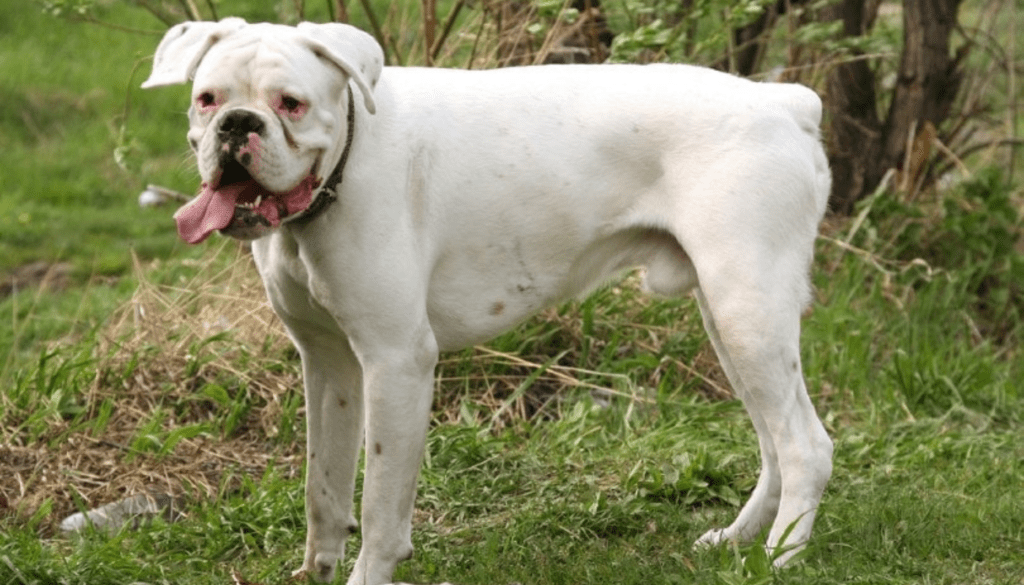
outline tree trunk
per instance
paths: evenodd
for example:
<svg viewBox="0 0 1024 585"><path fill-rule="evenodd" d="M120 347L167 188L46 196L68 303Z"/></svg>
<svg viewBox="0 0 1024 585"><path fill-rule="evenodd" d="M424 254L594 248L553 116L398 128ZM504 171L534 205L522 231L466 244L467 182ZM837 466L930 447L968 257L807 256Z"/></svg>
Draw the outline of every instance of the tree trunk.
<svg viewBox="0 0 1024 585"><path fill-rule="evenodd" d="M963 54L953 56L950 51L950 36L957 23L957 11L961 0L906 0L903 4L904 41L895 89L885 120L879 118L874 73L866 60L847 61L830 71L827 86L827 107L831 117L828 147L834 176L831 206L836 213L849 214L857 202L875 190L887 171L892 168L900 169L905 158L908 139L928 121L937 129L948 115L958 92L962 75L959 67ZM843 0L840 7L844 36L860 36L874 19L871 6L861 0Z"/></svg>
<svg viewBox="0 0 1024 585"><path fill-rule="evenodd" d="M905 153L906 143L911 132L930 121L937 128L948 116L961 84L962 72L959 68L959 58L951 55L949 42L951 33L957 24L957 11L960 0L907 0L904 4L903 16L905 36L897 83L883 132L885 139L882 150L882 163L888 168L901 166Z"/></svg>
<svg viewBox="0 0 1024 585"><path fill-rule="evenodd" d="M874 73L864 58L843 62L832 70L827 79L827 105L831 118L827 144L833 175L833 186L831 200L833 211L849 215L855 202L870 190L881 176L874 177L874 165L878 157L882 124L878 117ZM844 0L839 7L845 37L864 35L864 3L860 0Z"/></svg>

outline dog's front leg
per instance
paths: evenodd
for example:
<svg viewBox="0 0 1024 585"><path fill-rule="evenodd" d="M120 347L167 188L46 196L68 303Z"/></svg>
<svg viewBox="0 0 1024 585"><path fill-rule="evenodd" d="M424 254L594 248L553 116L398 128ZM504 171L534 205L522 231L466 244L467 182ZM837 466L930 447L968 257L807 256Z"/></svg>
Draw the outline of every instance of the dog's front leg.
<svg viewBox="0 0 1024 585"><path fill-rule="evenodd" d="M361 368L346 339L340 335L303 327L289 327L301 355L306 395L307 425L307 466L305 495L307 523L307 538L304 562L301 570L321 581L329 582L333 580L337 564L343 557L347 537L358 529L352 513L355 478L363 432L363 404Z"/></svg>
<svg viewBox="0 0 1024 585"><path fill-rule="evenodd" d="M362 511L362 547L353 572L348 581L348 585L378 585L391 582L393 573L398 563L412 556L411 527L418 471L422 460L432 401L434 367L437 361L437 346L428 326L403 346L369 354L360 354L363 364L366 413L366 467L363 486Z"/></svg>

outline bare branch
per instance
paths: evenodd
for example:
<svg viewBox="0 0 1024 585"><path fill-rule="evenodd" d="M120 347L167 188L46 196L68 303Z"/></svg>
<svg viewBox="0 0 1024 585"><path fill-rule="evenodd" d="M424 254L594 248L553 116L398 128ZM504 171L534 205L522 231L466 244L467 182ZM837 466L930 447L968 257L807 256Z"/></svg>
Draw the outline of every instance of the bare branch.
<svg viewBox="0 0 1024 585"><path fill-rule="evenodd" d="M421 4L423 15L424 45L426 66L433 66L433 50L435 42L437 23L436 8L436 0L422 0Z"/></svg>
<svg viewBox="0 0 1024 585"><path fill-rule="evenodd" d="M444 44L451 32L455 22L458 16L465 4L465 0L457 0L445 21L441 35L435 41L430 52L430 59L436 61Z"/></svg>

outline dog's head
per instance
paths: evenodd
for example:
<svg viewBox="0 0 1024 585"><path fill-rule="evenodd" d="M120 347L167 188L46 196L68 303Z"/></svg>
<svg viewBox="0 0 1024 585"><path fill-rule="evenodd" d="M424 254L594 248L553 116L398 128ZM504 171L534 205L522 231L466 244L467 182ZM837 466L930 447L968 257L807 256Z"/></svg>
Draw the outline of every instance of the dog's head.
<svg viewBox="0 0 1024 585"><path fill-rule="evenodd" d="M151 75L141 86L147 88L193 81L188 140L195 154L203 184L198 195L175 214L180 236L190 243L199 243L215 230L240 239L253 239L264 235L305 211L341 156L346 142L349 80L357 85L367 112L375 113L373 89L383 69L383 51L371 36L349 25L304 23L295 27L267 24L249 24L234 17L215 22L188 22L171 27L157 48Z"/></svg>

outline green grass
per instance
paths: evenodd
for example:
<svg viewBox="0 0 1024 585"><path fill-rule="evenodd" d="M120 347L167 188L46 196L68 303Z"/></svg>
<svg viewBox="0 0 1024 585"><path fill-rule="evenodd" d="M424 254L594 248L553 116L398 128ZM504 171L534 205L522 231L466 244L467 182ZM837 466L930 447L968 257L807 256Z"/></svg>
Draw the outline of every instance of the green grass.
<svg viewBox="0 0 1024 585"><path fill-rule="evenodd" d="M1023 513L1018 500L1022 478L1020 437L948 428L948 423L904 424L891 432L869 438L860 433L839 434L838 470L821 511L815 543L801 564L777 574L758 570L729 549L693 552L688 545L710 523L726 521L735 510L714 497L693 500L690 493L663 491L653 498L628 482L632 466L662 464L669 456L649 447L664 441L679 443L675 455L711 450L718 462L733 460L714 469L738 488L750 484L754 466L742 415L735 409L686 402L659 414L660 422L640 433L623 430L619 412L583 405L561 422L492 436L475 427L450 425L435 429L430 440L430 460L421 477L415 558L401 567L398 577L412 582L501 583L735 583L1019 583ZM232 570L255 582L280 582L300 563L303 520L300 482L278 478L272 468L235 491L190 510L188 519L172 525L157 521L146 529L113 535L89 534L78 540L39 541L30 530L16 529L0 539L0 574L17 582L123 583L133 579L151 582L224 583ZM754 549L738 551L752 559Z"/></svg>
<svg viewBox="0 0 1024 585"><path fill-rule="evenodd" d="M139 209L136 197L147 181L164 182L188 191L190 169L183 138L166 133L167 126L183 119L181 93L172 91L144 102L137 102L128 120L140 151L135 156L146 161L137 175L124 172L114 160L114 148L119 145L125 110L125 91L141 82L139 75L132 77L133 66L149 53L158 37L117 33L100 27L77 24L45 16L32 3L5 3L0 12L0 59L4 63L0 91L5 106L0 117L0 148L5 152L5 171L0 177L0 234L0 272L34 260L67 260L74 264L80 280L94 274L122 274L130 265L129 248L145 257L168 256L177 246L167 210ZM158 30L141 12L118 9L131 25Z"/></svg>
<svg viewBox="0 0 1024 585"><path fill-rule="evenodd" d="M689 546L708 527L728 523L754 485L758 469L755 435L739 403L704 398L709 382L677 369L666 359L699 360L704 343L695 309L689 301L653 302L637 297L631 285L600 291L594 301L567 305L496 340L497 352L515 349L522 360L543 364L549 356L564 354L552 363L517 394L521 364L481 351L448 356L441 369L440 408L421 477L414 535L417 552L395 578L412 582L499 583L1022 583L1024 571L1018 556L1024 541L1024 507L1019 504L1024 477L1022 374L1016 348L973 342L958 308L941 304L957 283L938 278L922 283L914 274L888 282L873 263L823 240L818 275L818 304L804 324L804 356L813 396L836 444L835 472L822 504L813 543L798 565L780 572L770 571L756 547L694 551ZM233 571L252 582L281 582L302 562L303 524L300 465L292 454L301 432L268 441L264 467L228 467L211 496L194 493L184 520L108 535L94 532L77 539L48 536L57 512L7 518L0 539L0 583L229 582ZM22 406L34 416L13 435L57 449L77 431L103 426L102 408L88 408L87 382L96 370L86 344L57 351L8 400L33 400ZM229 401L211 388L201 392L212 413L196 424L184 412L194 400L165 388L169 400L139 423L130 461L144 465L167 460L196 433L211 440L262 436L231 423L232 410L258 411L267 407L258 392L224 372L215 383L237 395ZM231 339L222 335L191 346L192 379L212 375L201 366L235 350ZM156 348L108 375L106 384L117 387L164 356ZM530 418L495 416L525 398L545 399L554 391L558 396ZM554 374L572 369L578 383L608 386L619 395L593 394L587 386L559 384ZM664 335L665 356L642 348L657 335ZM282 355L279 369L294 376L294 356ZM676 381L658 385L658 368ZM9 402L6 421L18 410ZM298 397L293 387L279 397ZM54 437L54 424L66 431Z"/></svg>
<svg viewBox="0 0 1024 585"><path fill-rule="evenodd" d="M819 241L815 269L816 303L804 322L803 362L812 397L836 445L835 470L818 515L814 539L799 564L775 573L757 546L694 551L690 545L704 530L730 522L758 478L756 437L739 403L720 399L725 382L710 353L693 301L644 299L631 280L549 311L481 348L441 357L434 423L420 480L414 531L415 557L400 567L396 580L466 584L691 583L1024 584L1024 362L1021 351L1020 190L995 171L978 171L974 181L912 206L887 193L862 205L863 222L833 221ZM30 261L67 261L74 267L71 289L61 292L22 290L0 303L0 584L231 583L234 575L254 583L282 583L301 562L305 520L302 507L303 417L297 358L261 306L262 292L247 261L232 244L188 249L177 243L167 209L139 210L134 197L147 181L189 192L195 179L183 140L184 88L132 95L127 141L121 131L126 89L143 76L130 71L158 40L44 17L29 3L0 5L0 98L0 145L6 162L0 180L0 273ZM110 534L94 531L70 539L55 529L64 515L106 503L154 485L185 497L185 517ZM106 2L100 16L141 28L159 28L145 12ZM276 18L278 7L247 7L249 19ZM111 156L117 146L130 146L127 172ZM349 542L349 566L359 545L358 535Z"/></svg>
<svg viewBox="0 0 1024 585"><path fill-rule="evenodd" d="M89 332L131 293L134 283L116 283L131 271L133 251L143 260L196 255L178 242L168 208L140 209L136 197L149 181L190 193L193 173L182 134L167 131L183 121L184 94L176 90L134 101L127 120L130 133L124 134L126 90L135 95L142 77L132 69L149 53L160 37L123 33L45 16L33 2L8 2L0 6L0 97L5 105L0 111L0 149L4 154L4 168L0 177L0 278L26 263L69 263L71 290L56 295L29 287L0 300L0 385L9 382L13 362L30 359L40 343ZM109 10L127 25L158 32L157 24L142 12L115 5ZM115 147L135 144L124 169L114 159Z"/></svg>

